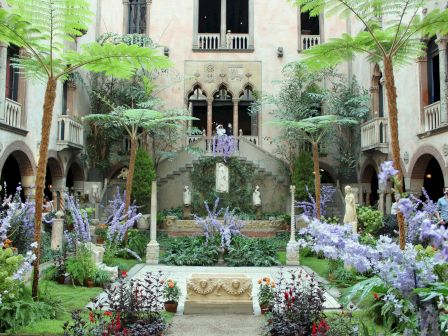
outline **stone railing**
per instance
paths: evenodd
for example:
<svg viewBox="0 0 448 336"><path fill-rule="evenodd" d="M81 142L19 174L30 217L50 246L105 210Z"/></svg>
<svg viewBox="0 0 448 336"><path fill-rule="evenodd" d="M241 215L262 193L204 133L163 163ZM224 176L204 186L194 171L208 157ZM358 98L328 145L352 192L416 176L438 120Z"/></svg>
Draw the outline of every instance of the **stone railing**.
<svg viewBox="0 0 448 336"><path fill-rule="evenodd" d="M424 119L422 124L424 133L425 132L430 131L435 129L441 126L441 108L440 101L424 107L424 113L423 115Z"/></svg>
<svg viewBox="0 0 448 336"><path fill-rule="evenodd" d="M226 34L226 45L227 49L235 50L239 50L244 49L242 50L248 49L249 41L249 34L233 34L230 33Z"/></svg>
<svg viewBox="0 0 448 336"><path fill-rule="evenodd" d="M259 141L259 140L258 136L254 136L244 135L241 137L252 143L255 145L258 145Z"/></svg>
<svg viewBox="0 0 448 336"><path fill-rule="evenodd" d="M320 39L321 39L320 35L302 35L301 38L301 46L302 50L306 50L309 49L314 46L320 44Z"/></svg>
<svg viewBox="0 0 448 336"><path fill-rule="evenodd" d="M387 151L388 147L389 140L388 119L383 117L377 117L361 125L361 150L378 149L382 149Z"/></svg>
<svg viewBox="0 0 448 336"><path fill-rule="evenodd" d="M58 116L58 135L57 142L59 151L60 150L70 147L81 149L83 148L83 125L71 117L66 115Z"/></svg>
<svg viewBox="0 0 448 336"><path fill-rule="evenodd" d="M221 39L220 38L220 34L208 33L200 33L202 34L198 34L197 39L198 48L201 49L209 50L218 49L220 48Z"/></svg>
<svg viewBox="0 0 448 336"><path fill-rule="evenodd" d="M7 98L6 97L5 112L5 124L17 128L21 128L22 116L22 108L21 104Z"/></svg>

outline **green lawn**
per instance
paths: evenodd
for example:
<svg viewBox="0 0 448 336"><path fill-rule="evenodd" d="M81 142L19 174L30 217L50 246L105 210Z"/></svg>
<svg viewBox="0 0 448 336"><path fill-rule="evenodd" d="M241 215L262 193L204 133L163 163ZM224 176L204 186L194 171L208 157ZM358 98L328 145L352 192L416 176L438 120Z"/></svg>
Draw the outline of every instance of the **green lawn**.
<svg viewBox="0 0 448 336"><path fill-rule="evenodd" d="M71 312L75 310L84 308L91 300L93 298L97 296L102 290L101 288L89 288L77 286L75 287L71 285L60 285L51 281L41 281L41 288L54 297L60 299L63 309L63 310L59 312L56 320L42 320L17 331L16 334L57 335L62 335L63 333L62 327L65 322L71 320Z"/></svg>
<svg viewBox="0 0 448 336"><path fill-rule="evenodd" d="M119 270L122 271L129 271L131 268L140 263L144 263L144 260L140 261L136 260L138 259L131 258L133 259L117 258L113 258L113 262L108 266L118 266Z"/></svg>
<svg viewBox="0 0 448 336"><path fill-rule="evenodd" d="M316 257L305 257L301 255L300 256L300 264L304 266L306 266L310 268L319 275L323 277L325 277L327 273L328 267L328 260L326 259L320 259ZM286 264L286 252L282 251L278 251L280 252L277 252L277 256L281 264L284 265Z"/></svg>

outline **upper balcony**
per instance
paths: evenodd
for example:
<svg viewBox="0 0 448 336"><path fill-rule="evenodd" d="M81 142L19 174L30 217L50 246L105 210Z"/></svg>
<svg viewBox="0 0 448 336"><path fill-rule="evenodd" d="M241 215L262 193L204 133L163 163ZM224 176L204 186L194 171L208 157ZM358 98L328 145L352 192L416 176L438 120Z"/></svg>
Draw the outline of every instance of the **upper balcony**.
<svg viewBox="0 0 448 336"><path fill-rule="evenodd" d="M197 45L194 46L194 49L199 50L207 50L211 51L216 50L225 51L240 50L253 50L248 46L250 45L249 38L250 34L239 34L227 33L225 36L224 42L221 38L221 34L217 33L201 33L197 35Z"/></svg>
<svg viewBox="0 0 448 336"><path fill-rule="evenodd" d="M321 36L319 35L301 35L301 50L306 50L312 48L312 47L321 43Z"/></svg>
<svg viewBox="0 0 448 336"><path fill-rule="evenodd" d="M366 122L361 125L361 150L364 151L373 150L377 150L383 153L387 154L389 151L389 139L388 118L382 117L376 117Z"/></svg>
<svg viewBox="0 0 448 336"><path fill-rule="evenodd" d="M5 103L4 120L0 120L0 129L1 129L25 136L28 132L26 129L22 128L23 121L24 117L23 115L24 111L21 104L8 98L5 98Z"/></svg>
<svg viewBox="0 0 448 336"><path fill-rule="evenodd" d="M420 139L431 135L446 131L447 126L446 122L444 122L443 118L441 105L440 101L431 104L423 108L423 113L421 123L421 133L417 135Z"/></svg>
<svg viewBox="0 0 448 336"><path fill-rule="evenodd" d="M84 149L83 140L83 125L72 117L66 115L62 115L58 117L58 127L57 146L59 151L66 149Z"/></svg>

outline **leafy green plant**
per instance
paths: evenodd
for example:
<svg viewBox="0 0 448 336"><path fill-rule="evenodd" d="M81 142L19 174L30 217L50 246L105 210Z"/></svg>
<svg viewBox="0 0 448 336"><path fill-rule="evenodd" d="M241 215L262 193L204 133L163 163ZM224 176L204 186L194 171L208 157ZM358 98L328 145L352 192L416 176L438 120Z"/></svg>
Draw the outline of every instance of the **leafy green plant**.
<svg viewBox="0 0 448 336"><path fill-rule="evenodd" d="M72 279L79 284L84 284L87 279L93 279L96 271L96 268L92 258L92 254L90 250L86 247L80 244L77 248L76 255L72 257L67 258L66 267L67 271Z"/></svg>
<svg viewBox="0 0 448 336"><path fill-rule="evenodd" d="M369 206L361 206L357 208L357 214L358 222L359 226L363 229L363 231L367 233L374 234L382 227L383 223L383 217L380 211L373 209Z"/></svg>
<svg viewBox="0 0 448 336"><path fill-rule="evenodd" d="M155 178L156 173L153 162L146 151L142 148L139 148L136 153L135 170L134 177L134 181L132 185L132 197L136 202L137 205L142 207L143 212L149 210L149 206L151 195L151 188L152 182Z"/></svg>
<svg viewBox="0 0 448 336"><path fill-rule="evenodd" d="M325 319L330 327L329 331L327 331L326 336L341 336L356 335L356 331L357 327L351 317L344 314L339 314L337 315L333 315Z"/></svg>
<svg viewBox="0 0 448 336"><path fill-rule="evenodd" d="M19 328L32 324L40 320L54 318L56 313L54 308L46 303L39 301L34 302L32 301L16 300L11 302L0 304L0 332L8 331L14 331Z"/></svg>
<svg viewBox="0 0 448 336"><path fill-rule="evenodd" d="M16 255L12 248L0 248L0 291L2 302L5 303L12 302L18 298L22 290L22 283L13 279L13 276L19 268L25 258L21 255Z"/></svg>
<svg viewBox="0 0 448 336"><path fill-rule="evenodd" d="M275 283L268 277L263 277L258 280L259 289L258 294L258 298L259 304L260 306L264 305L268 305L269 306L273 304L275 291L274 293Z"/></svg>
<svg viewBox="0 0 448 336"><path fill-rule="evenodd" d="M268 240L257 238L250 238L240 235L234 237L227 253L224 258L229 266L250 266L267 267L281 264L279 263L275 246L270 245Z"/></svg>
<svg viewBox="0 0 448 336"><path fill-rule="evenodd" d="M132 229L128 231L128 248L139 255L139 256L143 258L146 254L146 248L149 241L150 240L148 231L141 231L136 229Z"/></svg>
<svg viewBox="0 0 448 336"><path fill-rule="evenodd" d="M162 221L163 220L168 216L173 216L177 218L178 219L183 219L183 211L182 207L177 207L179 208L175 208L165 209L159 212L157 217L158 221Z"/></svg>
<svg viewBox="0 0 448 336"><path fill-rule="evenodd" d="M112 281L112 277L110 273L107 271L101 269L97 269L95 272L93 279L96 286L103 287L108 284Z"/></svg>
<svg viewBox="0 0 448 336"><path fill-rule="evenodd" d="M292 178L293 182L296 187L296 200L308 200L308 192L314 195L314 187L313 164L313 159L310 153L302 151L295 160L293 174Z"/></svg>
<svg viewBox="0 0 448 336"><path fill-rule="evenodd" d="M168 279L165 283L165 285L163 291L163 297L166 303L167 302L178 302L181 292L179 287L175 281L171 279Z"/></svg>
<svg viewBox="0 0 448 336"><path fill-rule="evenodd" d="M204 237L186 237L184 238L177 238L170 241L170 245L162 259L162 263L174 265L204 266L210 266L216 264L218 260L218 241L210 241L206 246Z"/></svg>

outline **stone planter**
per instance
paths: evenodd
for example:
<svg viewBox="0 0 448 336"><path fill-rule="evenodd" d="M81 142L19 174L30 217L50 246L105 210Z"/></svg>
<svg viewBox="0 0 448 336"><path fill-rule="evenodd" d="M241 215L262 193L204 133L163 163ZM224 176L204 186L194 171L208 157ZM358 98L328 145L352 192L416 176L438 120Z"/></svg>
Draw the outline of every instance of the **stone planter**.
<svg viewBox="0 0 448 336"><path fill-rule="evenodd" d="M178 302L172 301L166 301L168 302L164 302L165 310L168 312L175 313L177 312Z"/></svg>
<svg viewBox="0 0 448 336"><path fill-rule="evenodd" d="M148 230L150 226L150 214L144 214L138 219L137 224L137 228L141 230Z"/></svg>

